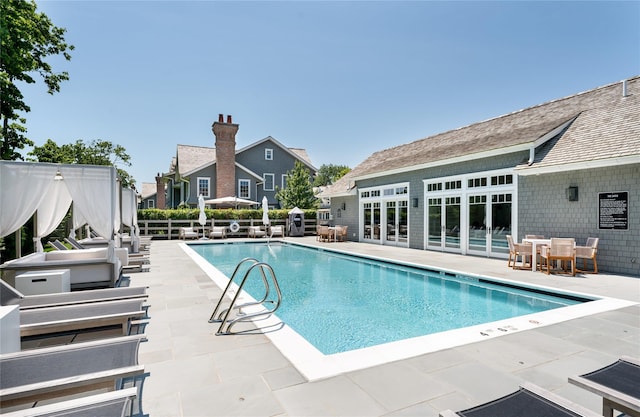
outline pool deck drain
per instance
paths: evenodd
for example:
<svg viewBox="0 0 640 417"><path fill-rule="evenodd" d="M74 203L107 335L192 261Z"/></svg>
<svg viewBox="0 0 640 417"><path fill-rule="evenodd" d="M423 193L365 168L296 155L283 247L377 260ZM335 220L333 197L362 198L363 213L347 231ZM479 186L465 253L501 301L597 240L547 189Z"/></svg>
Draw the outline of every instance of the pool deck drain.
<svg viewBox="0 0 640 417"><path fill-rule="evenodd" d="M640 357L640 278L612 275L548 276L538 272L514 271L506 267L506 261L351 242L318 243L313 236L291 240L373 256L516 281L522 283L628 301L617 306L550 325L536 316L519 321L510 320L474 329L476 340L454 348L437 347L433 353L412 355L412 345L399 349L407 358L384 357L384 364L367 366L311 381L296 368L269 338L283 331L277 330L268 335L254 333L235 336L214 336L218 326L207 322L221 291L200 266L188 257L177 241L154 241L151 250L153 266L150 272L131 274L131 285L148 287L151 321L147 329L148 341L140 346L140 361L151 374L144 388L144 411L152 416L208 416L212 415L281 416L407 416L411 415L436 416L443 409L463 409L515 391L522 380L532 382L596 411L600 410L600 398L568 383L566 378L600 368L622 355ZM415 350L424 349L424 343L436 345L443 340L425 341L415 342ZM347 360L355 363L367 361L366 355L353 355ZM371 356L388 355L375 350Z"/></svg>

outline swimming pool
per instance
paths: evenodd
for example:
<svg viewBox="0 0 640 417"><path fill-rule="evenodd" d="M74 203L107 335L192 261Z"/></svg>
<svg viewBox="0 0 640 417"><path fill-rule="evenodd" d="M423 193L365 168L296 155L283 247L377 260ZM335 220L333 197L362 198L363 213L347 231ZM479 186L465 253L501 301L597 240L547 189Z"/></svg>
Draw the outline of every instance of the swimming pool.
<svg viewBox="0 0 640 417"><path fill-rule="evenodd" d="M279 317L283 311L278 310L275 315L256 324L270 340L307 380L311 381L328 377L355 370L422 355L428 353L528 330L623 307L632 304L627 301L589 295L576 292L568 293L548 287L534 287L505 279L491 278L487 280L482 276L451 270L444 270L441 275L446 275L462 286L470 283L463 281L455 281L457 276L468 276L472 282L494 281L508 286L521 287L530 287L536 291L557 293L580 298L595 300L525 315L473 325L466 327L413 337L333 354L324 354ZM201 251L210 246L218 246L237 247L243 258L252 254L247 251L258 247L258 243L243 243L232 241L208 243L197 242L188 244L180 243L181 247L218 287L224 288L228 282L228 278L216 267L203 258L196 250ZM294 260L290 268L296 270L309 269L308 258ZM388 265L399 265L411 267L423 267L409 261L404 262L383 258L378 255L377 260L389 261ZM371 326L372 334L384 329L374 322ZM315 246L296 242L290 246ZM344 252L339 249L331 250L319 249L325 252ZM357 259L368 258L357 254L352 254ZM217 328L218 323L212 325L212 335ZM377 253L376 246L367 252ZM232 260L228 263L234 266L238 260ZM276 244L272 241L271 250L276 249ZM423 252L415 251L422 258ZM282 277L277 275L283 287ZM358 317L350 317L351 321Z"/></svg>
<svg viewBox="0 0 640 417"><path fill-rule="evenodd" d="M233 243L235 244L193 245L193 249L227 276L231 276L236 266L243 258L251 257L267 263L274 268L283 296L283 302L276 315L325 355L344 352L396 341L559 308L593 300L580 297L529 290L512 286L499 285L494 282L473 277L401 265L283 243ZM244 289L255 299L261 299L265 293L261 279L249 279Z"/></svg>

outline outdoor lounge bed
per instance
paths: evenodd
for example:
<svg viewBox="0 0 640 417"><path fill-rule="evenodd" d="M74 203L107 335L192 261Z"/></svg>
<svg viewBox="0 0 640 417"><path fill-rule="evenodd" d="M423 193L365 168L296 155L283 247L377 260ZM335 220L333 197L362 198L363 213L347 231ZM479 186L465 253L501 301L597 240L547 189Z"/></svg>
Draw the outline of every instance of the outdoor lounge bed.
<svg viewBox="0 0 640 417"><path fill-rule="evenodd" d="M143 378L145 374L143 365L138 364L138 351L142 336L126 336L115 338L29 350L0 355L0 406L3 408L68 396L99 389L113 390L121 386L122 379L132 377ZM135 385L141 386L141 382Z"/></svg>
<svg viewBox="0 0 640 417"><path fill-rule="evenodd" d="M69 269L71 290L78 289L115 287L120 276L122 263L118 258L114 250L107 248L96 248L92 249L43 252L37 252L5 263L0 266L2 278L11 285L15 287L15 276L20 273L30 271L52 270Z"/></svg>
<svg viewBox="0 0 640 417"><path fill-rule="evenodd" d="M621 411L626 415L636 417L640 416L640 360L629 357L623 357L614 363L592 372L579 376L569 378L569 382L601 396L602 398L602 415L606 417L613 417L613 410Z"/></svg>
<svg viewBox="0 0 640 417"><path fill-rule="evenodd" d="M47 334L51 334L70 331L77 331L110 326L121 326L123 335L129 334L131 321L147 317L147 308L143 305L144 299L108 301L98 303L80 304L24 310L20 310L20 333L22 337Z"/></svg>
<svg viewBox="0 0 640 417"><path fill-rule="evenodd" d="M116 417L128 416L131 405L137 395L137 388L128 388L126 389L118 390L54 403L6 413L2 413L3 417L58 417L62 416L69 417L104 416L118 416Z"/></svg>
<svg viewBox="0 0 640 417"><path fill-rule="evenodd" d="M38 295L24 295L4 281L0 280L0 305L19 305L20 310L33 309L47 307L53 307L76 304L81 304L120 300L133 299L147 299L146 287L125 287L80 291L65 293L57 293Z"/></svg>
<svg viewBox="0 0 640 417"><path fill-rule="evenodd" d="M523 383L518 391L492 401L463 411L455 412L448 410L439 413L440 417L545 417L600 417L598 414L580 406L535 385L528 383Z"/></svg>

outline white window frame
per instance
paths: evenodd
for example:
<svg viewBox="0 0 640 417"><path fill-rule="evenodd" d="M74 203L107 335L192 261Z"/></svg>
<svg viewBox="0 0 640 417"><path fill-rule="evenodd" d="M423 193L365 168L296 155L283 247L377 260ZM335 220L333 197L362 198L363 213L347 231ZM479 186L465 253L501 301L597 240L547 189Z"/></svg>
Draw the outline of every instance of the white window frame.
<svg viewBox="0 0 640 417"><path fill-rule="evenodd" d="M265 160L273 160L273 149L271 148L265 148Z"/></svg>
<svg viewBox="0 0 640 417"><path fill-rule="evenodd" d="M211 187L211 182L210 177L197 177L197 194L198 196L202 194L204 198L208 198L210 197ZM201 181L206 181L207 192L205 193L201 193L201 189L200 184Z"/></svg>
<svg viewBox="0 0 640 417"><path fill-rule="evenodd" d="M271 173L264 173L263 176L264 185L263 188L265 191L274 191L275 185L275 174ZM271 180L271 184L270 188L267 188L267 180L268 176Z"/></svg>
<svg viewBox="0 0 640 417"><path fill-rule="evenodd" d="M239 179L238 182L238 196L239 198L250 199L251 197L251 181L248 179ZM242 192L242 188L245 183L246 185L247 191L247 195L243 195Z"/></svg>
<svg viewBox="0 0 640 417"><path fill-rule="evenodd" d="M287 174L282 174L281 181L281 188L284 189L286 188L288 176Z"/></svg>
<svg viewBox="0 0 640 417"><path fill-rule="evenodd" d="M147 208L155 208L155 201L153 199L149 199L148 201L147 199Z"/></svg>

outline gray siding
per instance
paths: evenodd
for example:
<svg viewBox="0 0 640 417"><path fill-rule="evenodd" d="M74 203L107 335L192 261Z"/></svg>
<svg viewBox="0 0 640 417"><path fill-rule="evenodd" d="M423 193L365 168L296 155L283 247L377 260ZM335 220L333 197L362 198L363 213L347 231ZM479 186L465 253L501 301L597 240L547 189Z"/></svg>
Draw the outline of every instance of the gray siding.
<svg viewBox="0 0 640 417"><path fill-rule="evenodd" d="M599 269L606 272L640 276L640 164L550 174L519 177L519 216L518 235L533 234L542 234L549 237L575 237L578 244L584 244L587 237L596 237L600 238L597 258ZM614 191L629 191L628 213L629 219L629 230L598 230L598 193ZM579 200L571 202L566 198L565 191L569 186L579 186Z"/></svg>

